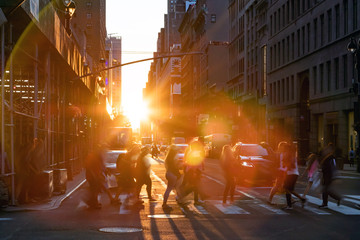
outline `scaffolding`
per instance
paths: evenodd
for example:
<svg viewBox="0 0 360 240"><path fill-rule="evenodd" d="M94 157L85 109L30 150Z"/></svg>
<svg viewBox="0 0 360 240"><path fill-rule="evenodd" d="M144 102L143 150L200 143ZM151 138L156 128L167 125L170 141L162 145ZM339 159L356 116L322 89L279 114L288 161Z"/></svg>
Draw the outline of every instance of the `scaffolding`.
<svg viewBox="0 0 360 240"><path fill-rule="evenodd" d="M63 26L56 26L60 21L54 9L49 8L49 13L46 17L44 26L34 24L24 8L20 8L6 22L0 23L1 81L1 149L0 176L10 188L11 201L14 205L17 198L17 179L24 165L26 150L35 137L44 140L46 168L50 169L67 168L68 180L82 169L82 162L97 135L98 119L102 117L95 114L99 107L98 98L93 92L96 83L92 76L80 79L77 77L89 73L90 69L83 64L83 56L77 43L66 31Z"/></svg>

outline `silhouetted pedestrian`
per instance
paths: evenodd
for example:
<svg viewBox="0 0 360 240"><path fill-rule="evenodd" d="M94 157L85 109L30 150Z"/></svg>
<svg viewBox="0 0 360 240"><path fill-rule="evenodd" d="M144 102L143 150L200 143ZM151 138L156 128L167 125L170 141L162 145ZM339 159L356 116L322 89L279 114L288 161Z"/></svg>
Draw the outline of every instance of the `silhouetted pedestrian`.
<svg viewBox="0 0 360 240"><path fill-rule="evenodd" d="M141 189L144 184L146 185L146 189L149 201L155 201L156 199L152 197L152 181L150 176L151 166L151 159L149 155L150 153L150 148L148 147L143 147L137 161L136 166L136 171L135 169L136 175L136 192L135 197L137 197L138 198L138 202L142 202L139 198L140 193Z"/></svg>
<svg viewBox="0 0 360 240"><path fill-rule="evenodd" d="M194 197L194 205L202 204L204 201L199 199L199 192L203 199L205 196L200 187L202 171L204 170L204 164L205 154L204 147L201 141L193 141L187 148L184 155L184 179L181 188L179 202L181 204L183 203L183 199L193 191Z"/></svg>
<svg viewBox="0 0 360 240"><path fill-rule="evenodd" d="M283 187L286 175L286 168L283 161L284 159L285 147L286 149L287 142L283 141L278 144L278 146L277 151L275 155L275 159L278 164L278 167L276 173L276 177L274 185L271 190L269 195L268 202L270 204L272 204L272 200L275 194L281 191L283 191Z"/></svg>
<svg viewBox="0 0 360 240"><path fill-rule="evenodd" d="M167 206L167 201L170 193L174 188L176 189L179 185L179 183L181 180L180 168L179 163L177 157L178 150L176 146L175 145L171 145L165 159L166 175L167 182L167 186L166 190L164 194L162 207L165 209L172 209L168 204Z"/></svg>
<svg viewBox="0 0 360 240"><path fill-rule="evenodd" d="M230 203L234 203L235 182L235 174L234 174L236 170L235 158L232 151L231 146L227 145L224 145L222 151L220 159L222 168L223 170L224 176L226 183L223 195L223 204L226 204L228 193L230 196Z"/></svg>
<svg viewBox="0 0 360 240"><path fill-rule="evenodd" d="M333 182L337 175L336 163L334 153L334 147L331 143L323 149L321 153L321 157L320 164L322 171L322 180L323 188L322 197L323 201L319 208L327 208L328 206L328 197L329 195L336 200L337 200L337 204L339 207L342 197L342 196L335 191L333 186Z"/></svg>
<svg viewBox="0 0 360 240"><path fill-rule="evenodd" d="M285 209L290 210L288 209L292 209L292 200L291 195L294 195L301 200L302 206L304 206L306 199L300 196L294 189L295 189L295 185L297 181L299 173L298 169L297 160L294 148L295 147L289 144L285 144L285 149L283 161L286 168L286 175L284 183L284 188L286 192L287 207Z"/></svg>
<svg viewBox="0 0 360 240"><path fill-rule="evenodd" d="M102 146L98 146L94 151L89 154L85 161L86 179L89 184L89 195L87 200L86 200L89 207L97 209L101 208L101 204L98 202L98 198L99 194L103 191L107 194L111 202L115 201L114 200L109 190L106 186L105 166L103 158L103 152L104 150Z"/></svg>

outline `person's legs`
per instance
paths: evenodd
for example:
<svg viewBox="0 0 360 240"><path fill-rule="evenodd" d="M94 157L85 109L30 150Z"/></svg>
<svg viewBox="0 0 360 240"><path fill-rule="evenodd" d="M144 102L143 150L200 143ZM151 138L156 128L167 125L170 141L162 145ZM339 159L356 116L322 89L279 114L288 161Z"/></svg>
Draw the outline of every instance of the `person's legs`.
<svg viewBox="0 0 360 240"><path fill-rule="evenodd" d="M302 197L305 198L307 194L311 188L312 187L313 181L308 181L308 183Z"/></svg>
<svg viewBox="0 0 360 240"><path fill-rule="evenodd" d="M163 206L167 204L167 201L169 196L172 189L174 189L175 186L177 182L177 177L173 174L169 172L166 173L166 178L168 181L166 190L164 194L163 201Z"/></svg>
<svg viewBox="0 0 360 240"><path fill-rule="evenodd" d="M148 197L149 200L153 200L152 195L152 181L150 177L151 176L147 176L145 180L145 184L147 185L146 189Z"/></svg>
<svg viewBox="0 0 360 240"><path fill-rule="evenodd" d="M233 202L234 200L235 185L235 180L232 176L230 184L230 201Z"/></svg>
<svg viewBox="0 0 360 240"><path fill-rule="evenodd" d="M321 206L327 206L328 204L328 189L329 185L324 185L323 187L322 198L323 202Z"/></svg>
<svg viewBox="0 0 360 240"><path fill-rule="evenodd" d="M223 203L226 203L227 196L230 188L230 182L229 184L228 179L226 179L226 183L223 195Z"/></svg>

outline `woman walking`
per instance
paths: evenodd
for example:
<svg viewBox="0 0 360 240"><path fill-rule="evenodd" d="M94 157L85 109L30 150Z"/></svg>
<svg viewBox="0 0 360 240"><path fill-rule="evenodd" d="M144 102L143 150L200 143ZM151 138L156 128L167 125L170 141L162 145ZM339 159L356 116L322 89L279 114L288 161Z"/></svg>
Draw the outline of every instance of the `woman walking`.
<svg viewBox="0 0 360 240"><path fill-rule="evenodd" d="M296 192L294 191L295 187L299 174L296 156L293 148L290 144L286 144L285 146L284 159L283 157L284 164L286 168L286 175L284 183L284 188L286 192L287 207L284 209L288 210L292 209L292 200L291 195L294 195L301 200L302 204L302 208L303 207L306 201L306 199L302 197Z"/></svg>
<svg viewBox="0 0 360 240"><path fill-rule="evenodd" d="M181 179L180 168L179 163L177 157L178 150L176 146L172 145L169 150L167 155L165 159L166 175L167 182L167 186L166 190L164 194L162 208L163 206L163 209L171 210L172 208L171 206L167 205L167 201L169 197L171 191L175 188L177 188Z"/></svg>
<svg viewBox="0 0 360 240"><path fill-rule="evenodd" d="M235 159L233 155L233 153L230 146L229 145L225 145L224 147L223 145L222 153L220 158L223 171L226 183L223 195L223 204L226 204L228 193L230 196L230 203L233 203L234 199L235 183L234 169L235 171Z"/></svg>
<svg viewBox="0 0 360 240"><path fill-rule="evenodd" d="M307 176L308 180L308 183L306 188L304 192L302 197L305 198L307 194L311 188L315 180L316 182L319 178L318 168L319 166L318 155L314 153L312 153L308 156L307 161L307 166L304 173L308 172L306 173L309 175Z"/></svg>
<svg viewBox="0 0 360 240"><path fill-rule="evenodd" d="M270 204L272 204L272 200L275 194L283 189L283 186L286 174L286 169L283 162L285 147L287 144L287 143L283 141L278 144L278 146L276 156L276 158L279 164L278 163L277 175L275 181L275 183L271 190L269 195L268 202Z"/></svg>

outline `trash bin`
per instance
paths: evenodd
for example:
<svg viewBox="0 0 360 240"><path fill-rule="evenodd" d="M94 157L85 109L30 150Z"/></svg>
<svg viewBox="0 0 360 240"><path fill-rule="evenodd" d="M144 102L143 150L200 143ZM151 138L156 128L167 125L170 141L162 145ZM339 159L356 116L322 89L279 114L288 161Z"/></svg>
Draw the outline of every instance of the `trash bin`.
<svg viewBox="0 0 360 240"><path fill-rule="evenodd" d="M44 199L49 198L52 196L54 188L53 181L53 170L44 170L43 172L39 174L38 179L38 187L37 191L35 190L36 191L39 198Z"/></svg>
<svg viewBox="0 0 360 240"><path fill-rule="evenodd" d="M67 169L55 169L53 170L54 184L54 192L60 193L62 194L66 192L67 180Z"/></svg>

